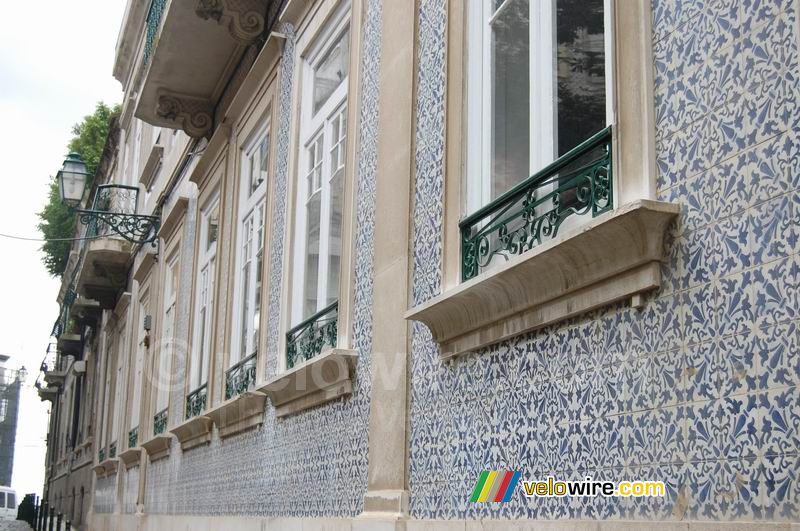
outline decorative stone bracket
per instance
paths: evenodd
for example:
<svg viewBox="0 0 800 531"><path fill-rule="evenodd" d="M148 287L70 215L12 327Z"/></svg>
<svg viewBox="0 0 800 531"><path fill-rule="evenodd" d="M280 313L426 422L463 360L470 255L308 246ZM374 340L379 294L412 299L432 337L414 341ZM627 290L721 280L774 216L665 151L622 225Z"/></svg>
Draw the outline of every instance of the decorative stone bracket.
<svg viewBox="0 0 800 531"><path fill-rule="evenodd" d="M210 442L211 438L213 423L212 419L206 416L196 416L171 429L170 432L176 436L181 445L181 449L185 451Z"/></svg>
<svg viewBox="0 0 800 531"><path fill-rule="evenodd" d="M275 377L258 390L268 395L276 411L276 417L282 417L352 394L352 374L357 361L358 355L354 350L332 349L288 371Z"/></svg>
<svg viewBox="0 0 800 531"><path fill-rule="evenodd" d="M142 452L142 448L129 448L119 454L119 458L123 463L127 470L134 466L138 465L140 462Z"/></svg>
<svg viewBox="0 0 800 531"><path fill-rule="evenodd" d="M161 118L173 123L175 128L182 129L190 136L194 138L199 138L208 134L213 124L213 110L211 102L201 98L161 91L158 96L156 114Z"/></svg>
<svg viewBox="0 0 800 531"><path fill-rule="evenodd" d="M659 287L664 236L668 225L680 212L679 205L648 200L641 200L624 205L527 252L407 312L406 318L424 323L441 349L441 357L446 358L477 350L521 334L626 298L631 298Z"/></svg>
<svg viewBox="0 0 800 531"><path fill-rule="evenodd" d="M108 476L112 474L116 474L118 469L119 459L117 458L111 458L105 460L97 465L93 468L96 474L100 477Z"/></svg>
<svg viewBox="0 0 800 531"><path fill-rule="evenodd" d="M195 10L195 14L204 20L215 20L218 24L226 26L234 39L245 45L253 43L263 32L265 28L265 15L267 2L263 0L198 0Z"/></svg>
<svg viewBox="0 0 800 531"><path fill-rule="evenodd" d="M149 455L150 463L166 457L169 455L172 440L172 436L162 435L158 435L143 443L142 446Z"/></svg>
<svg viewBox="0 0 800 531"><path fill-rule="evenodd" d="M208 411L204 416L210 418L218 428L220 437L224 438L258 426L263 423L266 398L264 393L256 391L247 391L236 397L223 403L215 408Z"/></svg>

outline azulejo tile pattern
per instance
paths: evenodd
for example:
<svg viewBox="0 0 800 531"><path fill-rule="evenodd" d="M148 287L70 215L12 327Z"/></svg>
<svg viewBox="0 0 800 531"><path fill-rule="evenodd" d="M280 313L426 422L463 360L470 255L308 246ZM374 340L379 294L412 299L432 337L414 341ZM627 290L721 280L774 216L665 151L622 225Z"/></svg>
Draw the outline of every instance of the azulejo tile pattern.
<svg viewBox="0 0 800 531"><path fill-rule="evenodd" d="M135 514L136 510L139 488L140 470L140 466L135 466L124 471L123 476L122 507L121 512L124 514Z"/></svg>
<svg viewBox="0 0 800 531"><path fill-rule="evenodd" d="M286 24L283 29L287 37L281 67L279 96L280 118L277 140L276 174L272 199L273 205L272 232L270 236L270 264L269 293L267 302L269 310L267 328L267 377L273 376L278 366L277 352L279 343L280 305L284 255L283 250L283 238L285 227L289 172L289 150L292 119L292 101L293 83L296 65L294 63L295 36L293 26Z"/></svg>
<svg viewBox="0 0 800 531"><path fill-rule="evenodd" d="M681 203L682 215L669 232L661 289L649 296L642 310L620 304L511 340L444 365L426 327L415 323L412 337L410 466L411 513L414 518L489 518L783 521L800 519L799 449L800 441L800 258L797 251L800 238L800 113L798 109L798 31L796 3L776 0L653 0L659 199ZM446 0L433 0L420 3L416 184L414 222L414 302L420 303L441 292L441 266ZM666 482L667 497L644 500L603 498L529 500L519 495L509 504L469 504L467 500L480 470L518 469L530 477L653 478Z"/></svg>
<svg viewBox="0 0 800 531"><path fill-rule="evenodd" d="M96 479L94 496L93 509L95 513L113 513L115 508L116 486L117 477L116 474L104 477Z"/></svg>
<svg viewBox="0 0 800 531"><path fill-rule="evenodd" d="M356 242L353 342L359 356L353 396L280 420L276 419L272 406L268 404L262 428L221 440L215 430L210 444L182 452L174 440L170 457L149 464L145 496L147 511L154 514L182 514L311 517L355 516L361 512L367 481L367 443L369 410L371 333L372 327L372 276L379 75L381 0L370 0L367 5L363 37L362 91L357 175L358 207ZM280 88L279 166L272 240L272 264L280 266L283 258L282 250L288 170L288 126L290 122L292 74L297 65L292 65L294 33L291 28L285 28L288 39L283 66L284 85ZM270 308L280 300L280 270L273 267L270 282ZM277 343L278 321L270 321L270 341ZM270 349L269 365L272 372L277 366L277 355Z"/></svg>

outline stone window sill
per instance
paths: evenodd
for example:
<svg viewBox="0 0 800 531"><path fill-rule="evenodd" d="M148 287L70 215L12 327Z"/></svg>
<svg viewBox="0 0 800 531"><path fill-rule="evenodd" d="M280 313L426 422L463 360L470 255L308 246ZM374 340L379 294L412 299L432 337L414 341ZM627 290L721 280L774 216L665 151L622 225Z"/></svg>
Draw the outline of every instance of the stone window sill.
<svg viewBox="0 0 800 531"><path fill-rule="evenodd" d="M130 448L122 452L118 456L127 469L129 469L135 466L139 465L141 457L141 446L136 448Z"/></svg>
<svg viewBox="0 0 800 531"><path fill-rule="evenodd" d="M204 416L210 418L218 428L220 437L225 438L255 427L259 426L263 423L266 398L264 393L256 391L248 391L208 411Z"/></svg>
<svg viewBox="0 0 800 531"><path fill-rule="evenodd" d="M617 301L634 297L660 286L660 264L663 254L663 240L668 225L679 213L680 205L641 199L597 217L583 226L566 231L556 238L508 261L501 266L464 283L407 312L406 319L422 322L429 328L434 340L441 346L441 357L448 358L476 350Z"/></svg>
<svg viewBox="0 0 800 531"><path fill-rule="evenodd" d="M110 459L107 459L92 468L98 477L104 477L116 473L118 468L119 460L118 458L114 458Z"/></svg>
<svg viewBox="0 0 800 531"><path fill-rule="evenodd" d="M269 397L276 411L276 417L283 417L352 394L352 376L358 355L354 350L332 349L272 379L259 389Z"/></svg>
<svg viewBox="0 0 800 531"><path fill-rule="evenodd" d="M142 446L148 454L151 463L169 456L172 439L172 436L162 435L158 435L143 443Z"/></svg>
<svg viewBox="0 0 800 531"><path fill-rule="evenodd" d="M169 430L177 437L181 445L181 449L184 451L209 443L211 438L213 423L212 419L206 416L196 416Z"/></svg>

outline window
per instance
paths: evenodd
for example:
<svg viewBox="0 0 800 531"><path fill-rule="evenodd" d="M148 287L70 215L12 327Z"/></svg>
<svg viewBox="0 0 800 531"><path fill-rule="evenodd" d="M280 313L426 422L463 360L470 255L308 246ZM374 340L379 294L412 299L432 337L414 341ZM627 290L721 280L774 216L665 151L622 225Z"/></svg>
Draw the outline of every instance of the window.
<svg viewBox="0 0 800 531"><path fill-rule="evenodd" d="M107 343L104 372L105 374L105 380L104 389L102 397L102 412L100 438L100 443L99 447L102 448L108 443L107 434L108 436L108 417L111 399L110 394L112 391L112 378L113 374L112 363L114 357L112 353L116 350L114 343L114 337L110 333L107 337Z"/></svg>
<svg viewBox="0 0 800 531"><path fill-rule="evenodd" d="M139 313L136 344L136 357L134 370L133 397L129 430L133 430L139 426L141 408L143 380L143 371L145 352L147 349L147 332L145 329L145 321L149 312L149 297L148 290L144 290L143 294L140 298Z"/></svg>
<svg viewBox="0 0 800 531"><path fill-rule="evenodd" d="M123 327L118 334L116 345L117 349L116 360L116 369L113 413L112 424L112 431L110 437L112 442L116 441L119 432L119 428L124 410L123 406L125 394L124 375L124 360L128 359L126 354L125 341L125 328Z"/></svg>
<svg viewBox="0 0 800 531"><path fill-rule="evenodd" d="M168 385L172 359L172 350L174 343L177 305L177 293L179 278L179 269L178 250L176 249L167 263L165 279L164 296L163 330L160 343L158 372L155 381L157 389L156 408L156 413L162 412L168 407L170 386Z"/></svg>
<svg viewBox="0 0 800 531"><path fill-rule="evenodd" d="M11 492L7 493L7 500L6 507L9 509L14 509L16 508L16 504L15 493Z"/></svg>
<svg viewBox="0 0 800 531"><path fill-rule="evenodd" d="M242 152L242 178L240 190L237 253L236 290L234 300L234 333L229 366L233 366L243 360L255 355L258 350L262 300L261 299L264 252L264 237L266 217L266 195L269 167L269 142L270 138L269 119ZM216 241L216 226L208 228L205 237L205 246L210 245L210 240Z"/></svg>
<svg viewBox="0 0 800 531"><path fill-rule="evenodd" d="M611 121L611 107L606 73L610 59L610 40L606 30L609 0L485 0L469 4L467 87L468 101L467 158L468 178L467 209L470 213L485 205L605 128Z"/></svg>
<svg viewBox="0 0 800 531"><path fill-rule="evenodd" d="M198 262L197 299L195 314L194 347L193 345L190 379L190 390L195 390L207 382L211 345L212 316L214 305L214 286L219 219L219 200L215 197L201 213L200 241Z"/></svg>
<svg viewBox="0 0 800 531"><path fill-rule="evenodd" d="M301 144L300 162L296 186L297 193L291 321L294 326L338 302L342 244L343 191L347 134L347 83L349 67L349 22L345 15L350 11L344 6L323 31L304 64L300 140Z"/></svg>

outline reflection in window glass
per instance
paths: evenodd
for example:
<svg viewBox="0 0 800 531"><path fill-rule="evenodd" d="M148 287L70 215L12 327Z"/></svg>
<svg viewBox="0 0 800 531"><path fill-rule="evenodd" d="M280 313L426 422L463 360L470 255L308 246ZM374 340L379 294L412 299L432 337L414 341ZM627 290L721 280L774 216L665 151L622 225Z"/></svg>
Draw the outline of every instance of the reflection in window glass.
<svg viewBox="0 0 800 531"><path fill-rule="evenodd" d="M495 198L529 176L530 164L529 154L530 146L530 117L531 91L529 71L530 63L529 40L530 36L529 9L528 0L509 0L505 2L497 2L500 9L493 14L491 20L491 55L492 59L491 84L492 119L491 124L492 135L491 154L491 199Z"/></svg>
<svg viewBox="0 0 800 531"><path fill-rule="evenodd" d="M348 75L349 67L349 29L342 33L329 49L314 71L313 104L314 115L326 103L335 90Z"/></svg>
<svg viewBox="0 0 800 531"><path fill-rule="evenodd" d="M606 121L605 49L604 26L604 0L557 0L557 52L558 156L563 155L605 127Z"/></svg>

